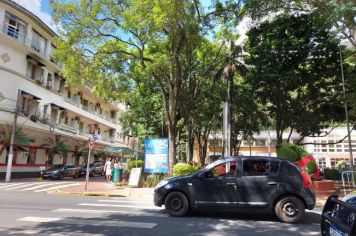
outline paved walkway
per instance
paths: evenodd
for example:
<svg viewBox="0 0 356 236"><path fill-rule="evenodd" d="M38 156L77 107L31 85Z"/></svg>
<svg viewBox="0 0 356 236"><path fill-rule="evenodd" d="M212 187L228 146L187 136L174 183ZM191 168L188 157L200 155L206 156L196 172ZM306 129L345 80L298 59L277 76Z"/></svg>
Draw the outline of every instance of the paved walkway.
<svg viewBox="0 0 356 236"><path fill-rule="evenodd" d="M121 197L140 198L153 199L153 188L137 188L125 186L116 185L112 182L108 183L103 180L90 180L86 188L85 189L86 181L78 182L80 185L68 187L69 188L62 188L51 193L78 195L99 196L112 196Z"/></svg>

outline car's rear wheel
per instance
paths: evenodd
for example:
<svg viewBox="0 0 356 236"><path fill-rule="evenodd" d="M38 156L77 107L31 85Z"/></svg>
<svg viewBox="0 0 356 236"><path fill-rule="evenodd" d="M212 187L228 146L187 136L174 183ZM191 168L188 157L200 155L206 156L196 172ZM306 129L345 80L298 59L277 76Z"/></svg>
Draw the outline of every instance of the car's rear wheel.
<svg viewBox="0 0 356 236"><path fill-rule="evenodd" d="M173 193L169 193L165 200L165 208L169 215L172 216L183 216L187 214L189 210L189 205L187 197L182 193L180 192L171 192Z"/></svg>
<svg viewBox="0 0 356 236"><path fill-rule="evenodd" d="M282 222L287 223L295 223L299 221L304 214L305 210L305 206L301 200L295 197L291 196L287 196L280 199L275 206L275 212L277 216Z"/></svg>

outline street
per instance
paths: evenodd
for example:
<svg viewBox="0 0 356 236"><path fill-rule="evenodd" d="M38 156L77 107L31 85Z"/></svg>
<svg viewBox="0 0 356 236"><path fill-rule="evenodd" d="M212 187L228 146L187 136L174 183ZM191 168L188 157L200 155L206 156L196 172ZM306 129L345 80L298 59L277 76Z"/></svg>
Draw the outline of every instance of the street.
<svg viewBox="0 0 356 236"><path fill-rule="evenodd" d="M129 235L256 235L266 236L271 235L320 235L320 208L307 212L303 220L299 224L291 225L281 223L272 215L257 213L237 213L233 214L229 213L197 212L191 213L189 217L177 218L169 217L162 208L155 207L149 195L144 198L111 197L75 196L48 194L44 192L26 191L14 187L10 190L0 189L0 199L1 203L0 210L0 235Z"/></svg>

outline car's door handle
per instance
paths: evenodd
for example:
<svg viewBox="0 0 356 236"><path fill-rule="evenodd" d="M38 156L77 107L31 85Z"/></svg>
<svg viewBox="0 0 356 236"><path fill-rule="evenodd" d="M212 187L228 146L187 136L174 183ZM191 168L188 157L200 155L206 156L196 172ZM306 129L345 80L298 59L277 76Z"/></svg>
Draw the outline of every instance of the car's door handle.
<svg viewBox="0 0 356 236"><path fill-rule="evenodd" d="M269 182L266 184L274 186L279 184L276 182Z"/></svg>
<svg viewBox="0 0 356 236"><path fill-rule="evenodd" d="M232 187L233 187L236 192L238 185L237 187L236 183L226 183L227 186Z"/></svg>

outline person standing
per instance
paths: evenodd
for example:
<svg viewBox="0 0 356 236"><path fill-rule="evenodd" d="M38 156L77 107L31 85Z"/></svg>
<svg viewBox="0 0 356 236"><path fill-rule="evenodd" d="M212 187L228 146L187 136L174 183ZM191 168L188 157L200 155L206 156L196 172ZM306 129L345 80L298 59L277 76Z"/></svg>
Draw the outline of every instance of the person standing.
<svg viewBox="0 0 356 236"><path fill-rule="evenodd" d="M111 158L109 158L106 162L104 166L104 170L107 183L108 182L110 182L112 173L112 167Z"/></svg>

